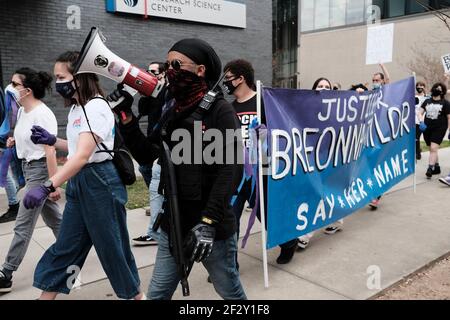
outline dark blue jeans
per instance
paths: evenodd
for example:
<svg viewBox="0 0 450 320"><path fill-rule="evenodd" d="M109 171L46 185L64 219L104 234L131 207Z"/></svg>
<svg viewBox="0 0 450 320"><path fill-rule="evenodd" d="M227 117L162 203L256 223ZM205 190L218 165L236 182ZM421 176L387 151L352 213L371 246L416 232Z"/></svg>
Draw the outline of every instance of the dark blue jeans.
<svg viewBox="0 0 450 320"><path fill-rule="evenodd" d="M74 282L74 270L81 270L91 247L94 246L103 268L117 296L123 299L131 299L140 293L140 282L136 265L130 246L126 220L126 213L125 204L127 200L127 193L112 162L108 161L102 163L86 165L79 173L68 181L66 193L67 202L65 208L61 228L56 243L47 250L37 265L34 277L34 286L44 291L69 294Z"/></svg>

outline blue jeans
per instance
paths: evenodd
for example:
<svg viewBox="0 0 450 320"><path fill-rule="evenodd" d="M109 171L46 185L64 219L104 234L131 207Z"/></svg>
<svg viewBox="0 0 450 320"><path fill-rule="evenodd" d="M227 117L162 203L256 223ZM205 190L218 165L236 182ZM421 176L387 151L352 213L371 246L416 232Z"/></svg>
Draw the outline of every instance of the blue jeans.
<svg viewBox="0 0 450 320"><path fill-rule="evenodd" d="M236 267L237 238L236 234L225 240L214 242L212 253L207 259L202 262L208 273L216 291L224 300L246 300L247 298L240 281L240 277ZM160 240L158 244L158 250L153 275L149 287L148 298L154 300L170 300L180 281L180 277L177 271L177 264L170 252L168 235L163 230L160 235Z"/></svg>
<svg viewBox="0 0 450 320"><path fill-rule="evenodd" d="M159 164L155 163L152 169L152 176L149 191L151 218L151 220L148 228L147 235L153 238L154 240L159 241L160 230L159 228L157 232L153 231L153 226L158 215L163 213L162 207L164 200L164 196L158 193L158 190L160 181L161 167Z"/></svg>
<svg viewBox="0 0 450 320"><path fill-rule="evenodd" d="M139 170L147 186L148 189L149 187L151 182L152 176L152 170L153 164L149 164L147 165L141 165L139 166Z"/></svg>
<svg viewBox="0 0 450 320"><path fill-rule="evenodd" d="M11 170L8 170L6 179L6 183L5 190L7 195L8 201L9 206L15 205L19 203L18 199L17 198L17 193L18 189L10 171Z"/></svg>
<svg viewBox="0 0 450 320"><path fill-rule="evenodd" d="M67 202L65 208L60 233L56 242L45 253L36 267L34 278L34 286L44 291L68 294L73 286L73 269L80 271L93 244L103 268L117 296L123 299L131 299L140 293L140 282L136 265L130 246L126 220L126 213L125 204L127 200L126 190L122 183L112 162L107 161L99 164L88 164L75 176L68 181L66 193Z"/></svg>

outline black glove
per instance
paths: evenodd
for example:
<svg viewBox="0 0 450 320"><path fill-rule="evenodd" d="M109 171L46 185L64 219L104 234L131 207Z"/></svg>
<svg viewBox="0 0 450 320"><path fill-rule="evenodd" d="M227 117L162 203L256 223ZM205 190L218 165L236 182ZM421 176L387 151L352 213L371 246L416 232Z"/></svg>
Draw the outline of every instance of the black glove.
<svg viewBox="0 0 450 320"><path fill-rule="evenodd" d="M122 99L122 100L118 105L113 108L113 112L120 116L124 113L127 114L131 114L132 112L131 110L134 99L132 95L122 88L124 88L122 84L118 84L116 90L115 90L106 97L107 100L111 102L116 102Z"/></svg>
<svg viewBox="0 0 450 320"><path fill-rule="evenodd" d="M189 237L191 241L192 247L192 254L190 258L191 261L201 262L209 256L212 251L213 245L214 240L216 231L214 227L205 223L200 223L191 229Z"/></svg>

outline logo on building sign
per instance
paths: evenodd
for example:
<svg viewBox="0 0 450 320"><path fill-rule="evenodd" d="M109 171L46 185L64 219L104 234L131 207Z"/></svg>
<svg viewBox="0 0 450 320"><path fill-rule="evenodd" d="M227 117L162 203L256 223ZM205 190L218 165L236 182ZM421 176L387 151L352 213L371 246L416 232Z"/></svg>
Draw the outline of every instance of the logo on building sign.
<svg viewBox="0 0 450 320"><path fill-rule="evenodd" d="M246 5L240 1L236 0L106 0L106 6L107 12L116 13L116 12L150 16L189 21L233 27L242 28L246 28Z"/></svg>
<svg viewBox="0 0 450 320"><path fill-rule="evenodd" d="M135 7L138 3L139 0L123 0L127 6L131 7Z"/></svg>

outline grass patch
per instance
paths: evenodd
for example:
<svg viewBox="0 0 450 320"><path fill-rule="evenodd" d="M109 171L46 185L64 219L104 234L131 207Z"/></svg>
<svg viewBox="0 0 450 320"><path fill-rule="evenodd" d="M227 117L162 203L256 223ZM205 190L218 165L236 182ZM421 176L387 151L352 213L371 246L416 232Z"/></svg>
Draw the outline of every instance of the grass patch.
<svg viewBox="0 0 450 320"><path fill-rule="evenodd" d="M134 209L141 208L149 206L149 192L144 180L142 177L138 177L135 183L131 186L127 186L128 200L127 205L126 203L126 208L131 210ZM60 187L66 191L67 185L67 181Z"/></svg>
<svg viewBox="0 0 450 320"><path fill-rule="evenodd" d="M147 187L143 178L138 176L136 183L130 186L127 186L128 197L128 201L126 205L126 209L135 209L149 206L149 191Z"/></svg>
<svg viewBox="0 0 450 320"><path fill-rule="evenodd" d="M429 151L429 148L424 141L421 141L421 146L422 152L426 152ZM446 148L450 147L450 141L448 140L444 140L441 145L440 148L443 149L441 148Z"/></svg>

